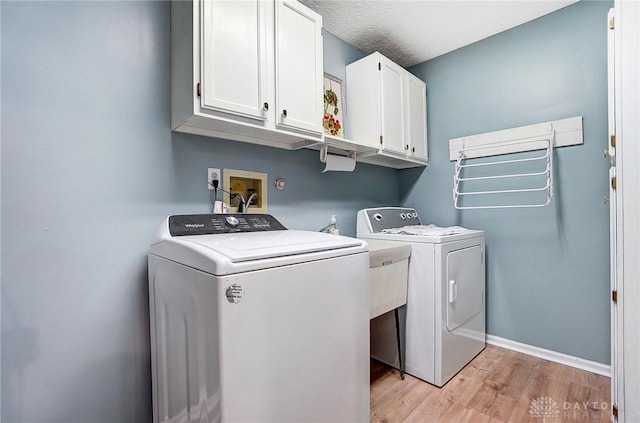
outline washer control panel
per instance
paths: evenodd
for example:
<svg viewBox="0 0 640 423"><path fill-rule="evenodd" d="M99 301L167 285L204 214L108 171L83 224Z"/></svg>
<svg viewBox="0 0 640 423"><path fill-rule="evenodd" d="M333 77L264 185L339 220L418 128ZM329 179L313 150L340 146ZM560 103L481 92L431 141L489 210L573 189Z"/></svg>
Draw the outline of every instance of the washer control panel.
<svg viewBox="0 0 640 423"><path fill-rule="evenodd" d="M383 208L366 209L366 215L370 223L373 233L381 232L384 229L399 228L399 227L415 225L421 225L420 219L415 209L409 208L387 207Z"/></svg>
<svg viewBox="0 0 640 423"><path fill-rule="evenodd" d="M284 226L272 216L267 214L199 214L197 215L175 215L169 217L169 231L172 236L201 235L246 232L261 232L268 231L287 230Z"/></svg>

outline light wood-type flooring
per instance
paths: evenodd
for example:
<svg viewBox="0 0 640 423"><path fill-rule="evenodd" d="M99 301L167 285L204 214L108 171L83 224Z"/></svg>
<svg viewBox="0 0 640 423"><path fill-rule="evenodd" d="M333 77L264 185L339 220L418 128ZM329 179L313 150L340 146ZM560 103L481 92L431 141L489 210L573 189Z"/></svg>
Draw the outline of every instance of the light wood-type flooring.
<svg viewBox="0 0 640 423"><path fill-rule="evenodd" d="M371 360L371 422L395 422L480 423L486 422L543 423L561 422L582 423L610 422L610 378L498 347L489 345L480 354L441 389L408 375L401 381L398 371L375 360Z"/></svg>

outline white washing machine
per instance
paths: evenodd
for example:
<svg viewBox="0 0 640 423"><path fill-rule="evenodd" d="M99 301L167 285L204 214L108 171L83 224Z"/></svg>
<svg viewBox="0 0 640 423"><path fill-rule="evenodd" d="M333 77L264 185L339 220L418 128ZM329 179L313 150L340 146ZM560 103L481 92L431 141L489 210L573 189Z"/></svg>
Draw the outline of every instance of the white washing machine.
<svg viewBox="0 0 640 423"><path fill-rule="evenodd" d="M219 215L218 214L169 216L161 225L150 248L148 257L149 269L153 422L369 422L369 257L366 243L358 239L316 232L287 230L272 216L252 214Z"/></svg>
<svg viewBox="0 0 640 423"><path fill-rule="evenodd" d="M357 237L363 239L373 239L411 243L412 249L409 264L408 288L405 321L405 372L440 387L448 381L481 351L485 348L485 293L484 232L457 227L443 228L422 224L416 210L409 208L383 207L360 210L357 215ZM395 322L392 314L388 313L371 321L371 356L397 368L399 364L396 342Z"/></svg>

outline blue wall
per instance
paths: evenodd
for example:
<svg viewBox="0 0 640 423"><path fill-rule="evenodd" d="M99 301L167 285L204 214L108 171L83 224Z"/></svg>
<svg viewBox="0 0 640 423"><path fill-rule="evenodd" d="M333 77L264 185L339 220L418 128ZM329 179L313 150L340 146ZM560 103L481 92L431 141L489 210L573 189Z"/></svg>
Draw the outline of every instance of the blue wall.
<svg viewBox="0 0 640 423"><path fill-rule="evenodd" d="M286 151L171 132L169 127L170 85L169 2L1 2L2 80L1 187L2 265L2 422L121 423L151 422L149 336L146 255L150 239L163 218L169 214L209 212L213 198L204 181L207 166L267 172L269 180L269 211L290 228L316 230L329 223L330 214L337 214L343 234L355 234L355 213L359 208L398 203L399 175L395 170L360 164L354 173L322 173L317 151ZM338 76L346 63L361 57L361 53L329 35L324 38L328 46L327 72ZM278 192L271 184L278 177L286 179L286 189Z"/></svg>
<svg viewBox="0 0 640 423"><path fill-rule="evenodd" d="M413 67L411 71L427 82L430 164L424 171L410 170L401 172L401 201L406 205L416 207L425 219L443 225L458 224L487 231L487 324L489 334L603 363L610 363L608 209L603 200L608 194L608 161L601 156L607 141L606 16L613 2L586 2L582 1L524 25ZM448 139L564 118L583 115L584 145L557 149L554 158L555 195L550 206L536 209L469 210L456 212L452 203L453 163L448 160Z"/></svg>

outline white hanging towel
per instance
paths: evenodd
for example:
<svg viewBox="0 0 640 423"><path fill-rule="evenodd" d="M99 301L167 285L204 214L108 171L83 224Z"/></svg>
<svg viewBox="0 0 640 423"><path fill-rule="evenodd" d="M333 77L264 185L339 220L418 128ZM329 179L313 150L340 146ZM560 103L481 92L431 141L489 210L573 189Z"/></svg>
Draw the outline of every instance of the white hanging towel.
<svg viewBox="0 0 640 423"><path fill-rule="evenodd" d="M431 224L429 225L410 225L397 228L385 229L382 230L383 233L423 236L441 236L468 233L473 231L459 226L441 227Z"/></svg>

